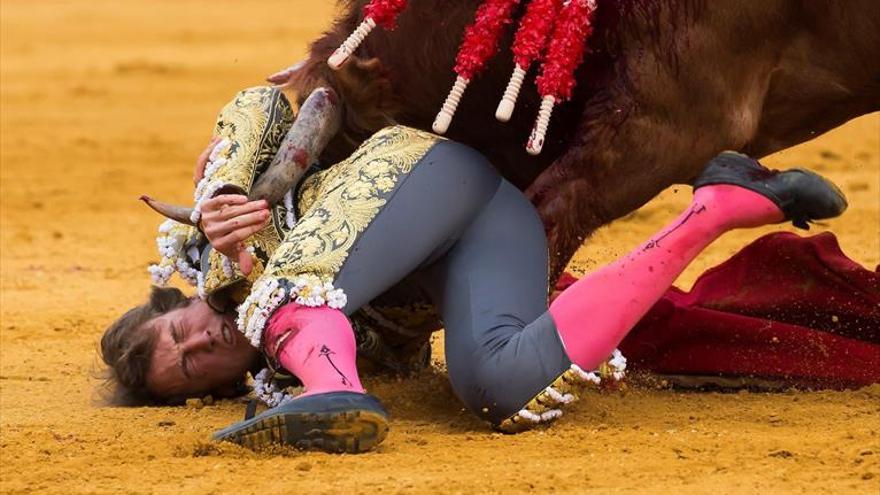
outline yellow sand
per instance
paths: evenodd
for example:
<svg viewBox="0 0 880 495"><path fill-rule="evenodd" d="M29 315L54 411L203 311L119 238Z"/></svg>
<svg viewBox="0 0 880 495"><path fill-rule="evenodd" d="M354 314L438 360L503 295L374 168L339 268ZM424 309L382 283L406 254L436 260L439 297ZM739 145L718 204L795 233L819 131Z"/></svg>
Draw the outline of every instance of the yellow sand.
<svg viewBox="0 0 880 495"><path fill-rule="evenodd" d="M333 14L331 1L58 1L2 0L2 236L2 323L0 349L0 493L472 493L476 492L645 493L879 493L880 489L880 387L860 391L764 394L684 393L662 389L586 395L554 428L512 436L497 435L460 408L440 371L412 380L368 379L368 387L385 401L394 417L390 436L377 452L360 456L290 453L258 454L208 442L210 432L240 418L242 406L228 402L203 408L125 409L102 408L92 405L96 343L107 322L146 296L148 263L156 258L153 237L158 218L135 200L143 192L183 203L190 199L192 162L207 141L217 108L240 88L260 84L262 76L297 60ZM880 262L880 116L874 114L768 160L773 167L805 165L830 175L848 193L852 207L845 217L828 223L850 256L872 268ZM625 252L668 220L687 202L689 191L669 191L634 215L598 233L579 254L574 269L591 269ZM703 269L722 261L760 233L731 233L705 253L681 279L688 286Z"/></svg>

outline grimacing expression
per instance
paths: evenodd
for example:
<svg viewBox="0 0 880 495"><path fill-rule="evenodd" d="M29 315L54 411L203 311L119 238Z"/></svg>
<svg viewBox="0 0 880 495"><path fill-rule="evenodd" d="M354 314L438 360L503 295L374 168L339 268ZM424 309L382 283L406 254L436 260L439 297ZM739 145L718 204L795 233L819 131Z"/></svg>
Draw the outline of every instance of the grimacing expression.
<svg viewBox="0 0 880 495"><path fill-rule="evenodd" d="M230 395L260 353L237 330L234 315L216 312L205 301L196 300L187 306L173 310L146 323L145 328L156 333L156 342L147 376L147 388L155 395L166 398L177 396L191 397L215 393Z"/></svg>

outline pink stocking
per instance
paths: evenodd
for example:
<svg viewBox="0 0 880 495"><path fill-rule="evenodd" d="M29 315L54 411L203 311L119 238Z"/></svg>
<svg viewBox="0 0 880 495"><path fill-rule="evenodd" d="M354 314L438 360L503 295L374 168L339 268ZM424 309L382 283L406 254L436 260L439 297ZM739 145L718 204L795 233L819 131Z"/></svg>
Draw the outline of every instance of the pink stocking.
<svg viewBox="0 0 880 495"><path fill-rule="evenodd" d="M306 307L292 302L276 311L270 320L265 337L267 354L276 358L284 368L298 377L302 382L306 391L302 396L339 391L359 392L364 393L356 368L356 345L353 330L346 316L339 310L326 307Z"/></svg>
<svg viewBox="0 0 880 495"><path fill-rule="evenodd" d="M731 229L753 227L783 221L784 217L779 208L766 197L746 189L729 185L713 185L698 189L688 209L669 225L628 255L573 284L554 300L549 309L570 360L585 370L592 370L608 358L625 336L659 299L687 266L698 254L722 234Z"/></svg>

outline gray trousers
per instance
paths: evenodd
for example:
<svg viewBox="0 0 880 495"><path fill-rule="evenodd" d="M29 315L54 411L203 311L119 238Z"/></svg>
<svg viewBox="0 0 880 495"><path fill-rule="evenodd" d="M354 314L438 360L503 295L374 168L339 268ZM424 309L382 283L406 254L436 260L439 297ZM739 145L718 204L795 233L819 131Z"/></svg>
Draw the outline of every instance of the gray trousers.
<svg viewBox="0 0 880 495"><path fill-rule="evenodd" d="M356 242L333 283L349 296L345 312L350 314L407 277L416 280L429 295L444 321L447 368L453 389L470 410L496 424L514 414L571 366L547 309L548 283L548 253L545 232L534 208L519 190L501 178L483 156L465 145L443 141L434 146L398 184L385 205Z"/></svg>

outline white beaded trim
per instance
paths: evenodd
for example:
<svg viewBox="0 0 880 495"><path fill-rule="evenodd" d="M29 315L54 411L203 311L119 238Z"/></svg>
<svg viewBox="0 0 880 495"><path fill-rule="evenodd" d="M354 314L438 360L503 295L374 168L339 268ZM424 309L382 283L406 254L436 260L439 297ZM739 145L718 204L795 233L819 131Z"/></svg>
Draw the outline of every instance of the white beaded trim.
<svg viewBox="0 0 880 495"><path fill-rule="evenodd" d="M171 277L175 271L175 267L173 265L153 264L148 267L151 278L151 283L156 286L163 287L169 283Z"/></svg>
<svg viewBox="0 0 880 495"><path fill-rule="evenodd" d="M287 228L291 229L295 226L296 222L296 217L294 212L293 197L293 190L289 190L285 195L283 199L283 203L286 211L285 222Z"/></svg>
<svg viewBox="0 0 880 495"><path fill-rule="evenodd" d="M270 372L269 368L264 368L255 376L253 376L251 387L255 397L270 407L276 407L284 404L295 398L287 393L276 384L274 380L268 379Z"/></svg>
<svg viewBox="0 0 880 495"><path fill-rule="evenodd" d="M533 423L540 423L552 421L562 416L563 412L558 409L551 409L539 415L531 412L523 408L518 414L523 418Z"/></svg>
<svg viewBox="0 0 880 495"><path fill-rule="evenodd" d="M203 202L213 197L214 193L222 187L223 183L211 180L213 176L220 167L227 163L227 159L220 155L226 152L231 142L228 138L224 138L216 145L209 156L207 164L203 176L200 180L195 189L194 194L195 207L191 215L190 220L197 225L201 216L201 206Z"/></svg>
<svg viewBox="0 0 880 495"><path fill-rule="evenodd" d="M177 258L180 247L175 237L170 235L170 229L163 230L163 226L168 222L174 222L168 219L160 228L159 231L161 235L157 236L156 241L159 254L163 258Z"/></svg>
<svg viewBox="0 0 880 495"><path fill-rule="evenodd" d="M550 397L557 402L561 404L567 404L572 402L576 400L576 397L572 394L562 394L551 386L544 389Z"/></svg>
<svg viewBox="0 0 880 495"><path fill-rule="evenodd" d="M590 382L596 385L601 384L601 378L597 372L586 372L581 368L575 364L572 364L570 369L577 374L579 378L586 382Z"/></svg>
<svg viewBox="0 0 880 495"><path fill-rule="evenodd" d="M175 271L179 273L186 282L194 286L198 284L199 271L186 262L185 257L192 254L182 252L184 247L181 243L179 236L175 234L174 228L184 226L172 220L167 220L158 227L159 234L156 239L158 251L161 257L161 261L148 267L152 284L161 287L167 286Z"/></svg>
<svg viewBox="0 0 880 495"><path fill-rule="evenodd" d="M608 360L608 365L613 369L612 378L617 381L621 380L625 377L625 373L627 366L627 360L619 349L615 349L612 354L612 359Z"/></svg>
<svg viewBox="0 0 880 495"><path fill-rule="evenodd" d="M178 224L176 221L168 219L161 223L158 228L158 231L163 234L169 234L173 228Z"/></svg>
<svg viewBox="0 0 880 495"><path fill-rule="evenodd" d="M221 264L223 272L226 277L230 278L234 277L235 273L235 263L230 258L225 255L221 255Z"/></svg>
<svg viewBox="0 0 880 495"><path fill-rule="evenodd" d="M200 270L197 274L197 291L198 295L202 300L207 299L207 292L205 286L205 276Z"/></svg>
<svg viewBox="0 0 880 495"><path fill-rule="evenodd" d="M201 210L203 203L212 198L216 192L224 186L224 183L218 181L214 181L207 184L204 188L201 195L197 196L195 205L190 217L190 220L197 225L201 217Z"/></svg>
<svg viewBox="0 0 880 495"><path fill-rule="evenodd" d="M258 281L252 289L250 294L238 309L237 327L246 337L254 347L260 348L266 324L271 315L283 304L291 300L303 306L314 307L326 306L335 309L342 309L347 304L347 297L342 289L333 288L332 282L324 280L314 275L301 275L290 281L271 278Z"/></svg>
<svg viewBox="0 0 880 495"><path fill-rule="evenodd" d="M514 415L534 424L552 422L564 414L561 409L549 409L540 414L535 413L524 407ZM615 348L610 358L605 364L611 369L610 377L615 381L621 381L625 375L627 360L619 350ZM600 385L602 381L599 370L587 372L575 364L571 364L570 369L581 381L591 383L595 385ZM562 394L551 385L544 389L542 393L547 395L557 405L564 405L576 401L577 397L573 394Z"/></svg>
<svg viewBox="0 0 880 495"><path fill-rule="evenodd" d="M190 265L186 263L186 261L180 258L177 258L175 267L177 271L184 280L192 286L197 286L199 283L199 279L201 272Z"/></svg>

